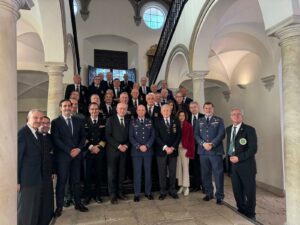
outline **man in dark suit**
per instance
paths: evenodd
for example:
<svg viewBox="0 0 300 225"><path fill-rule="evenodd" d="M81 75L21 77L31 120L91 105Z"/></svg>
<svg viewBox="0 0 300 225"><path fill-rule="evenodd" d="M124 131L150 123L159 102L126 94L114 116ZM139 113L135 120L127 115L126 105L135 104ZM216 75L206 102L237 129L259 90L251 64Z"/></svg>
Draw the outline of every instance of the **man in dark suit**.
<svg viewBox="0 0 300 225"><path fill-rule="evenodd" d="M132 145L131 150L131 154L133 163L134 179L134 201L137 202L140 200L141 185L142 167L143 165L145 177L145 196L150 200L154 199L151 193L152 184L151 177L151 170L153 151L153 144L155 139L155 135L154 126L152 120L148 118L145 118L146 110L144 105L139 105L137 108L137 112L138 118L131 120L129 128L129 140Z"/></svg>
<svg viewBox="0 0 300 225"><path fill-rule="evenodd" d="M115 80L114 78L113 85L113 92L114 96L113 97L113 101L117 104L119 101L120 95L123 91L121 89L120 85L120 81L117 77Z"/></svg>
<svg viewBox="0 0 300 225"><path fill-rule="evenodd" d="M151 87L147 86L147 77L141 77L140 82L141 86L140 84L139 90L140 96L145 100L146 95L149 93L150 93L150 88Z"/></svg>
<svg viewBox="0 0 300 225"><path fill-rule="evenodd" d="M222 140L224 139L225 135L225 129L223 119L214 115L214 105L210 102L206 102L203 107L203 110L205 114L205 117L199 118L196 125L195 130L195 139L198 145L198 153L200 158L200 162L202 175L202 179L206 196L202 200L207 201L212 200L214 192L212 182L212 176L213 174L216 186L216 191L215 196L217 200L216 203L219 205L223 204L224 194L224 180L223 165L223 161L222 157L224 153L223 144Z"/></svg>
<svg viewBox="0 0 300 225"><path fill-rule="evenodd" d="M257 151L257 137L256 133L255 128L243 123L243 114L240 109L236 108L231 111L231 119L233 124L226 128L227 140L227 153L230 158L231 168L231 178L233 191L236 202L237 207L239 212L243 214L252 219L255 219L256 193L256 183L255 179L257 171L256 166L255 155Z"/></svg>
<svg viewBox="0 0 300 225"><path fill-rule="evenodd" d="M129 80L128 74L124 74L123 79L125 80L121 81L121 85L120 85L122 90L128 92L126 93L130 94L132 89L133 89L133 84L134 84L133 82Z"/></svg>
<svg viewBox="0 0 300 225"><path fill-rule="evenodd" d="M27 124L22 128L18 132L18 164L17 189L18 193L17 198L17 221L18 225L38 225L39 212L40 208L40 202L42 182L42 151L41 144L39 140L40 136L37 131L40 126L43 119L43 114L40 110L34 109L29 112L27 118Z"/></svg>
<svg viewBox="0 0 300 225"><path fill-rule="evenodd" d="M194 99L192 99L187 96L188 90L187 88L181 85L179 88L179 91L182 93L183 97L183 103L187 105L188 107L189 105L193 100Z"/></svg>
<svg viewBox="0 0 300 225"><path fill-rule="evenodd" d="M171 110L170 105L166 104L161 107L161 111L162 117L158 117L155 121L156 143L156 152L158 169L160 188L160 194L159 199L164 200L166 196L167 188L167 184L166 180L167 176L167 167L169 170L169 194L172 198L177 199L178 197L176 189L176 168L178 152L178 146L180 142L181 138L181 130L180 126L179 121L176 117L171 115Z"/></svg>
<svg viewBox="0 0 300 225"><path fill-rule="evenodd" d="M190 116L190 113L188 105L186 105L183 101L183 96L181 92L180 91L176 92L174 106L176 114L179 111L184 111L188 116L187 120Z"/></svg>
<svg viewBox="0 0 300 225"><path fill-rule="evenodd" d="M57 207L55 212L55 216L58 217L62 214L62 210L64 201L64 193L66 182L70 175L75 204L75 209L85 213L88 209L81 203L80 196L80 175L81 167L82 151L84 147L86 138L83 121L78 118L71 116L71 108L72 106L70 100L61 100L59 106L62 115L52 121L51 133L56 150L57 170L56 202Z"/></svg>
<svg viewBox="0 0 300 225"><path fill-rule="evenodd" d="M202 190L204 193L204 189L202 183L201 172L201 168L200 163L199 154L195 151L194 159L190 159L190 163L193 176L191 193L192 192L196 192ZM199 107L197 102L191 102L189 106L190 111L191 115L189 118L189 122L192 124L194 132L195 134L195 129L198 119L204 117L204 114L200 113L199 112ZM196 143L195 148L195 149L199 148L198 147Z"/></svg>
<svg viewBox="0 0 300 225"><path fill-rule="evenodd" d="M151 93L149 93L148 95L147 93L146 100L147 104L146 105L146 109L147 111L146 116L147 118L151 118L154 122L154 119L160 116L161 115L160 111L160 107L155 105L155 94Z"/></svg>
<svg viewBox="0 0 300 225"><path fill-rule="evenodd" d="M95 76L93 80L93 82L88 88L89 100L90 98L93 94L96 94L100 97L102 94L104 97L104 90L101 89L101 85L100 83L101 81L99 76Z"/></svg>
<svg viewBox="0 0 300 225"><path fill-rule="evenodd" d="M81 84L81 78L79 74L75 74L73 77L74 84L71 84L66 87L65 95L65 99L69 99L72 92L73 91L77 91L79 94L79 99L78 101L79 103L85 105L83 106L87 106L88 102L88 91L87 87Z"/></svg>
<svg viewBox="0 0 300 225"><path fill-rule="evenodd" d="M168 85L166 80L162 80L161 83L161 89L158 90L158 92L160 92L164 89L166 89L168 93L167 95L167 99L170 100L174 100L173 92L169 89L168 90Z"/></svg>
<svg viewBox="0 0 300 225"><path fill-rule="evenodd" d="M108 89L112 89L113 91L113 85L114 87L113 82L113 76L111 72L107 72L106 77L106 87L107 89L105 91Z"/></svg>
<svg viewBox="0 0 300 225"><path fill-rule="evenodd" d="M105 135L107 142L107 154L108 176L108 186L110 198L113 205L118 203L117 197L122 200L126 200L128 198L124 195L122 185L125 178L126 170L126 152L129 147L128 131L129 125L129 120L125 119L125 115L127 110L127 105L123 103L118 103L116 110L117 114L109 118L106 122L106 126Z"/></svg>
<svg viewBox="0 0 300 225"><path fill-rule="evenodd" d="M104 102L101 103L100 107L102 111L103 115L104 118L107 119L113 115L113 106L114 108L112 96L111 94L107 93L104 98Z"/></svg>
<svg viewBox="0 0 300 225"><path fill-rule="evenodd" d="M84 202L87 206L89 204L92 197L93 197L97 203L102 203L100 188L101 188L101 182L103 179L102 174L103 166L105 158L105 123L104 119L99 116L99 107L97 103L92 102L89 106L90 117L86 120L85 124L86 134L87 134L86 139L86 149L87 153L85 157L86 167L85 188L85 192L86 198ZM91 189L92 183L95 183L95 193L93 194ZM95 179L92 179L94 175Z"/></svg>
<svg viewBox="0 0 300 225"><path fill-rule="evenodd" d="M144 102L145 97L144 99L140 97L138 89L132 89L131 94L131 98L129 102L129 105L133 106L135 109L136 110L138 105L143 104L141 105L145 105L145 100Z"/></svg>

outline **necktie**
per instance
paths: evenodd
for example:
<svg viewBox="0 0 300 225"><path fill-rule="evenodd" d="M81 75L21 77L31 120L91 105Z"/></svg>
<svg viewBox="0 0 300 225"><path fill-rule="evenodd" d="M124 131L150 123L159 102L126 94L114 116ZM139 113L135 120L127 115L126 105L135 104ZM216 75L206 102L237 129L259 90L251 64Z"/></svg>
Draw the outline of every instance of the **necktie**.
<svg viewBox="0 0 300 225"><path fill-rule="evenodd" d="M93 120L93 125L96 125L96 120Z"/></svg>
<svg viewBox="0 0 300 225"><path fill-rule="evenodd" d="M137 100L134 100L134 107L137 108Z"/></svg>
<svg viewBox="0 0 300 225"><path fill-rule="evenodd" d="M170 123L169 123L168 119L165 119L165 123L168 128L170 127Z"/></svg>
<svg viewBox="0 0 300 225"><path fill-rule="evenodd" d="M67 118L67 124L69 129L72 134L73 134L73 132L72 129L73 131L72 127L71 118Z"/></svg>
<svg viewBox="0 0 300 225"><path fill-rule="evenodd" d="M124 127L125 127L124 123L124 119L122 118L120 119L121 123L121 126Z"/></svg>
<svg viewBox="0 0 300 225"><path fill-rule="evenodd" d="M39 133L37 129L35 132L35 136L38 141L39 141L39 136L38 135Z"/></svg>
<svg viewBox="0 0 300 225"><path fill-rule="evenodd" d="M143 93L146 94L146 88L147 87L143 86Z"/></svg>
<svg viewBox="0 0 300 225"><path fill-rule="evenodd" d="M197 119L196 118L195 114L193 117L193 128L195 128Z"/></svg>
<svg viewBox="0 0 300 225"><path fill-rule="evenodd" d="M142 118L140 121L141 125L144 125L144 120Z"/></svg>
<svg viewBox="0 0 300 225"><path fill-rule="evenodd" d="M75 91L79 92L79 88L78 85L76 85L75 90Z"/></svg>
<svg viewBox="0 0 300 225"><path fill-rule="evenodd" d="M208 116L206 119L206 123L209 124L209 120L210 120Z"/></svg>
<svg viewBox="0 0 300 225"><path fill-rule="evenodd" d="M151 107L152 109L151 105L148 109L148 114L151 118L152 116L152 112Z"/></svg>
<svg viewBox="0 0 300 225"><path fill-rule="evenodd" d="M236 127L234 127L231 140L230 143L229 150L228 151L228 155L231 156L232 156L234 152L233 149L234 151L234 146L236 134Z"/></svg>

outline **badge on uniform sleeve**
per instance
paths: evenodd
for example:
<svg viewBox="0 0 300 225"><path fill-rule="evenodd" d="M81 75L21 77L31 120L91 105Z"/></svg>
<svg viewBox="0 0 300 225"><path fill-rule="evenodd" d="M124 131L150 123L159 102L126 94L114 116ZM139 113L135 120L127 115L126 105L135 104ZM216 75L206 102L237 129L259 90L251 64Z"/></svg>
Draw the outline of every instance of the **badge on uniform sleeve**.
<svg viewBox="0 0 300 225"><path fill-rule="evenodd" d="M241 138L239 141L240 144L242 145L246 145L247 144L247 140L245 138Z"/></svg>

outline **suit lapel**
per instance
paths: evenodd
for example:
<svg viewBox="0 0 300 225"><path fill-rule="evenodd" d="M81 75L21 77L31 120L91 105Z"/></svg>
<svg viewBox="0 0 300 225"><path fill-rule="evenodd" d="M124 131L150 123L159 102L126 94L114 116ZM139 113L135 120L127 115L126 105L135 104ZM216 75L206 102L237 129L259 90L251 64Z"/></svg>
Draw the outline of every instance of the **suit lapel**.
<svg viewBox="0 0 300 225"><path fill-rule="evenodd" d="M236 135L236 136L235 140L239 140L243 135L244 131L244 128L243 123L242 123L239 130L238 131Z"/></svg>
<svg viewBox="0 0 300 225"><path fill-rule="evenodd" d="M72 133L71 133L69 128L65 120L61 115L60 118L62 122L63 126L66 131L66 133L71 135L72 137ZM71 119L72 117L71 121L72 119L73 129L73 134L74 132L74 122L72 116Z"/></svg>
<svg viewBox="0 0 300 225"><path fill-rule="evenodd" d="M27 127L27 131L28 135L32 142L33 143L40 147L40 144L38 139L36 139L34 135L28 126Z"/></svg>

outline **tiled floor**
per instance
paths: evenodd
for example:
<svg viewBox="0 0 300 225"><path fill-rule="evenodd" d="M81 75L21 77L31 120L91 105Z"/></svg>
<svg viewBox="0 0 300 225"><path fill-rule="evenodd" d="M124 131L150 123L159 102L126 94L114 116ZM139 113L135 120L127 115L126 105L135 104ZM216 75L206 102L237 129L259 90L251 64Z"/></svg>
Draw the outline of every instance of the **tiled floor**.
<svg viewBox="0 0 300 225"><path fill-rule="evenodd" d="M208 202L202 201L203 194L199 192L197 193L192 193L187 197L181 196L177 201L168 197L163 202L157 199L159 193L154 193L156 199L152 201L142 198L140 202L136 203L132 199L127 201L122 201L117 205L111 205L106 197L104 204L98 204L94 203L89 206L89 212L83 213L76 211L71 207L64 210L62 216L55 221L54 225L144 225L163 225L167 224L182 225L251 225L252 223L225 205L221 206L215 204L215 200ZM257 190L257 220L263 224L268 225L283 225L285 220L285 204L283 198L279 198L261 190ZM226 202L234 206L234 201L231 190L230 180L226 177L225 186Z"/></svg>

